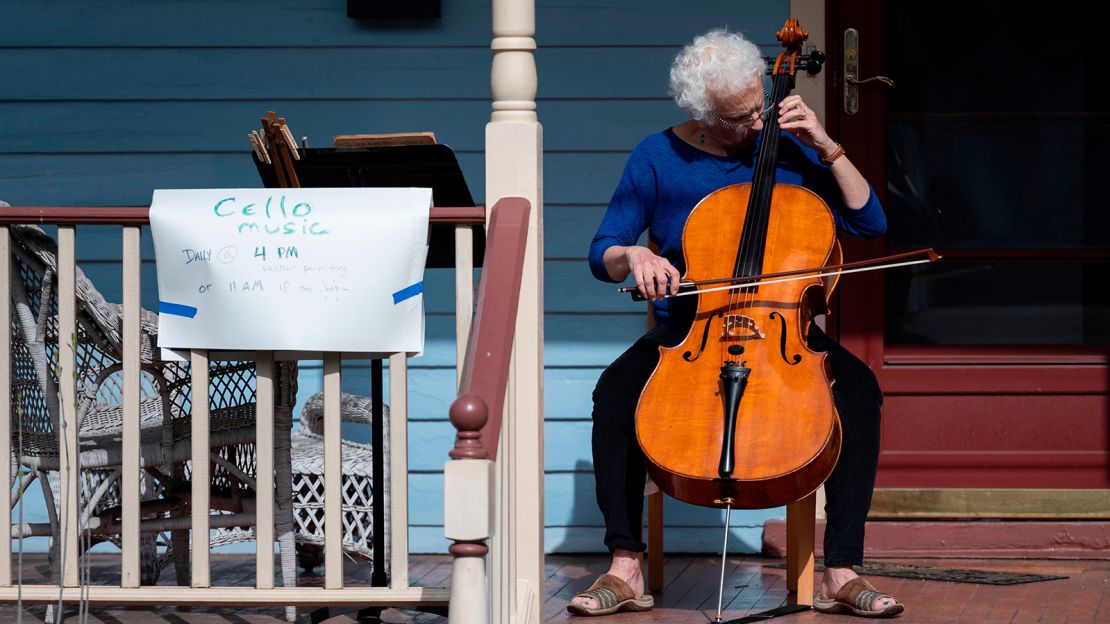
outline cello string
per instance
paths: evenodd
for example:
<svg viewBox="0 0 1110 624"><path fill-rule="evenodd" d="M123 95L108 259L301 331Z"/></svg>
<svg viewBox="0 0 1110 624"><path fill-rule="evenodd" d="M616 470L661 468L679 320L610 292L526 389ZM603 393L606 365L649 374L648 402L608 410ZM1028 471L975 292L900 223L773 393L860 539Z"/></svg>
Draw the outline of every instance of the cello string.
<svg viewBox="0 0 1110 624"><path fill-rule="evenodd" d="M765 150L761 140L752 177L748 204L734 268L734 277L753 275L754 257L761 254L757 233L763 228L759 212L764 203L762 199L765 175L760 173L765 170L763 154ZM731 319L746 316L739 312L748 306L750 298L747 293L730 293L723 330L722 351L722 366L727 360L725 346L736 339L730 333L735 329L729 323ZM764 109L760 114L765 114L768 107L766 92L764 89ZM771 95L770 109L774 107L774 95ZM767 136L767 121L761 134ZM776 93L774 82L772 78L772 94Z"/></svg>
<svg viewBox="0 0 1110 624"><path fill-rule="evenodd" d="M752 192L756 210L747 217L753 220L752 228L744 228L751 242L744 259L743 276L760 274L765 256L767 228L770 218L770 205L774 184L774 173L777 156L779 125L775 111L789 87L783 76L774 76L772 84L771 111L761 133L760 146ZM756 296L756 289L746 289L738 298L747 317L752 316L749 311L754 304Z"/></svg>
<svg viewBox="0 0 1110 624"><path fill-rule="evenodd" d="M756 252L756 242L754 233L758 232L758 225L752 225L759 223L758 209L762 206L761 196L762 182L761 170L763 161L762 155L764 151L761 143L753 173L747 209L745 213L745 223L742 230L737 259L734 269L734 277L746 276L752 274L752 258ZM728 321L735 316L740 316L739 310L744 307L743 303L746 299L747 293L734 292L730 294L725 327L725 336L730 339L722 342L728 342L732 338L729 332L733 329L729 326ZM766 96L763 105L767 106ZM766 123L763 132L766 133ZM726 359L722 353L722 360Z"/></svg>
<svg viewBox="0 0 1110 624"><path fill-rule="evenodd" d="M757 170L758 186L755 190L758 202L757 209L753 215L754 225L752 231L755 235L752 240L753 247L746 264L744 275L753 275L761 273L761 265L765 256L767 225L769 221L770 201L773 189L776 137L778 130L778 121L773 112L783 97L782 79L774 79L772 87L773 96L770 105L772 112L764 126L760 141L761 145ZM754 293L750 293L750 298L754 300ZM748 305L754 302L748 301Z"/></svg>
<svg viewBox="0 0 1110 624"><path fill-rule="evenodd" d="M732 356L728 351L734 339L732 332L731 320L738 305L737 293L729 293L726 306L723 312L721 328L721 336L718 342L719 359L722 369ZM748 205L743 207L745 222L741 229L741 233L733 266L733 278L742 275L742 263L748 247L747 220L750 215L751 201L755 180L753 174L752 185L749 194ZM738 211L741 206L737 206Z"/></svg>
<svg viewBox="0 0 1110 624"><path fill-rule="evenodd" d="M769 122L764 140L768 141L764 175L765 184L762 190L764 210L761 214L760 232L764 235L760 237L760 253L753 266L753 274L758 274L764 272L766 261L767 238L769 230L777 169L777 158L781 137L781 130L778 119L777 110L780 103L789 93L791 89L790 83L792 79L789 75L781 74L777 77L775 88L775 101ZM753 306L757 289L750 290Z"/></svg>

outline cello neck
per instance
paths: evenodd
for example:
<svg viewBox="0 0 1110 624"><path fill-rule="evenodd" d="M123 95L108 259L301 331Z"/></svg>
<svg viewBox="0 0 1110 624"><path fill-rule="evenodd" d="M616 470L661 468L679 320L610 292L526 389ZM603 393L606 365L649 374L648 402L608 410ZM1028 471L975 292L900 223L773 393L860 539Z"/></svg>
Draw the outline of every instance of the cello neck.
<svg viewBox="0 0 1110 624"><path fill-rule="evenodd" d="M773 189L776 181L776 169L780 132L777 110L779 105L792 89L793 76L777 72L773 77L770 101L766 105L769 112L760 135L758 154L752 180L752 189L747 208L745 224L735 264L734 277L757 275L762 272L766 237Z"/></svg>
<svg viewBox="0 0 1110 624"><path fill-rule="evenodd" d="M772 86L767 107L771 110L760 134L760 143L756 163L756 167L753 177L753 182L766 180L772 187L775 181L775 163L777 162L779 141L781 131L778 120L778 108L781 103L792 91L794 79L790 75L778 74L772 77Z"/></svg>

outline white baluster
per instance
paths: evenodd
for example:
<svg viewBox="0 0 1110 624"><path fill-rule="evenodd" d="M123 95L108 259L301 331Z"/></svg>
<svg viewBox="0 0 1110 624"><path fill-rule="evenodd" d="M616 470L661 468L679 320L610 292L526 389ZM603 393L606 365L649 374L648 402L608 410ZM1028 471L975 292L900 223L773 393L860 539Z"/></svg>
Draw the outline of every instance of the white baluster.
<svg viewBox="0 0 1110 624"><path fill-rule="evenodd" d="M122 304L123 326L123 407L122 454L121 571L121 587L136 588L140 586L140 469L140 430L141 364L140 360L141 234L139 226L124 226L123 231L123 300Z"/></svg>

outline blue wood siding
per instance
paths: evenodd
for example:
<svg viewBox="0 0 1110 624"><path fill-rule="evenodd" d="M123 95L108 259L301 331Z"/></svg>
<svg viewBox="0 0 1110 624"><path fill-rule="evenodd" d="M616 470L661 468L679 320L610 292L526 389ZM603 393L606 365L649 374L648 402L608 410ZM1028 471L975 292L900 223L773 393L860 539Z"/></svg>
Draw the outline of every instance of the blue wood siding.
<svg viewBox="0 0 1110 624"><path fill-rule="evenodd" d="M359 22L345 18L345 2L133 0L91 4L80 0L0 1L0 198L18 205L136 205L148 203L154 188L259 186L244 136L267 110L276 110L313 146L329 145L334 134L431 130L456 150L476 200L484 201L483 140L489 115L490 7L488 0L444 0L442 19L418 25ZM682 119L665 92L669 61L683 43L712 25L744 30L770 54L788 7L787 0L676 2L672 0L539 0L537 10L538 109L545 141L545 524L549 552L601 551L601 520L593 500L589 435L590 395L600 371L642 332L645 311L590 277L585 253L629 151L644 136ZM446 417L454 385L453 280L449 271L430 270L427 281L427 351L411 363L411 547L414 552L442 552L442 465L454 436ZM78 252L82 268L111 301L120 300L120 234L110 228L80 228ZM712 551L719 541L720 513L668 502L667 543L669 551ZM734 535L744 550L758 550L763 518L782 513L780 509L734 515ZM346 366L343 390L368 394L368 365ZM157 300L149 235L145 239L144 304L151 308ZM299 403L322 386L319 362L305 362ZM41 508L27 510L27 521L45 521ZM362 440L370 434L352 426L344 434Z"/></svg>

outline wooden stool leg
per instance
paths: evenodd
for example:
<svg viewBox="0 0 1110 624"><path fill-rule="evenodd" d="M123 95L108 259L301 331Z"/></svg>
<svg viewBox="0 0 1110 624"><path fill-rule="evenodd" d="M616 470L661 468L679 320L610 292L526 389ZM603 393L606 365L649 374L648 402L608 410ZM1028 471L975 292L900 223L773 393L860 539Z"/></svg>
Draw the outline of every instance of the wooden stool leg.
<svg viewBox="0 0 1110 624"><path fill-rule="evenodd" d="M812 605L814 585L814 555L816 494L814 493L787 506L787 570L786 581L788 590L796 593L796 604Z"/></svg>
<svg viewBox="0 0 1110 624"><path fill-rule="evenodd" d="M648 583L649 591L663 591L663 495L660 490L648 495Z"/></svg>

